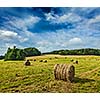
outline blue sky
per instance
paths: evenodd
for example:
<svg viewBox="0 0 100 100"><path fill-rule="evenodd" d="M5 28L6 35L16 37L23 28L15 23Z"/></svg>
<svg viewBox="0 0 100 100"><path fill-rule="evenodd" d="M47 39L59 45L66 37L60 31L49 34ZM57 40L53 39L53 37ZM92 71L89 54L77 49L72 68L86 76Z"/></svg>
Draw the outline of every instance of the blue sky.
<svg viewBox="0 0 100 100"><path fill-rule="evenodd" d="M89 48L96 48L100 49L100 8L95 7L89 8L85 7L81 8L75 7L77 8L71 7L73 8L63 7L59 7L55 8L51 7L48 8L44 7L32 7L34 8L28 7L14 8L8 7L10 8L5 7L7 8L0 8L0 55L5 53L8 47L13 47L14 45L18 47L19 48L31 47L35 47L39 49L42 52L47 52L55 50L64 49L70 49Z"/></svg>

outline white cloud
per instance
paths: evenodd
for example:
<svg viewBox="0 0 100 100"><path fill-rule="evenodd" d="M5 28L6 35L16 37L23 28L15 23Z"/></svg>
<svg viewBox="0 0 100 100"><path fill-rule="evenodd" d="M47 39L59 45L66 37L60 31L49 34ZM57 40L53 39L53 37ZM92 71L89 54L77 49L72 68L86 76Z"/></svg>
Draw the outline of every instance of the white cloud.
<svg viewBox="0 0 100 100"><path fill-rule="evenodd" d="M77 22L81 20L81 17L73 13L67 13L69 14L65 14L63 15L58 17L57 22L57 23L61 23L70 22L70 23L73 22Z"/></svg>
<svg viewBox="0 0 100 100"><path fill-rule="evenodd" d="M17 37L19 35L15 32L3 30L0 30L0 39L4 39L2 40L8 39L12 39Z"/></svg>
<svg viewBox="0 0 100 100"><path fill-rule="evenodd" d="M35 23L39 22L41 19L40 18L36 16L29 15L27 16L22 19L23 18L13 17L10 19L11 16L6 18L7 19L9 19L2 24L4 24L6 28L4 28L1 30L0 31L0 39L2 39L2 40L10 42L10 41L15 42L16 41L21 43L26 42L31 38L32 39L33 38L34 40L35 37L33 33L29 31L28 32L28 27L33 27ZM8 31L8 30L12 30L13 31ZM14 32L15 31L17 32Z"/></svg>
<svg viewBox="0 0 100 100"><path fill-rule="evenodd" d="M16 30L14 31L0 30L0 39L5 41L8 40L6 44L6 42L1 42L1 44L7 46L11 46L11 47L15 45L19 47L21 47L23 44L23 47L27 46L26 47L32 46L37 47L40 51L44 52L61 49L71 49L76 48L93 47L100 47L98 44L100 41L100 33L99 35L100 29L100 24L97 22L100 22L100 16L95 16L97 17L90 19L85 18L87 17L79 16L80 14L78 13L82 12L84 13L83 16L86 12L87 15L90 11L91 13L91 8L80 8L79 11L81 12L74 12L77 8L73 8L73 11L68 11L65 9L68 12L64 12L63 15L59 15L52 13L54 12L47 13L45 14L46 20L52 22L50 23L59 24L63 24L67 22L71 23L78 22L74 25L76 26L72 29L70 29L68 30L63 28L62 30L57 30L53 32L46 32L39 34L41 33L33 33L28 30L28 27L32 27L41 20L39 17L28 15L22 19L23 18L14 17L10 18L6 17L6 20L4 24L7 28L7 29ZM98 30L94 28L97 28L98 25ZM12 40L14 41L11 41ZM7 44L8 43L10 44Z"/></svg>
<svg viewBox="0 0 100 100"><path fill-rule="evenodd" d="M47 40L43 40L38 42L37 41L37 45L43 46L50 45L52 44Z"/></svg>
<svg viewBox="0 0 100 100"><path fill-rule="evenodd" d="M50 21L52 22L50 23L57 23L57 24L61 23L70 22L71 23L72 22L76 22L81 21L81 17L78 15L74 13L71 13L65 14L61 16L55 15L57 14L47 13L49 14L45 14L47 20Z"/></svg>
<svg viewBox="0 0 100 100"><path fill-rule="evenodd" d="M13 48L13 46L17 46L19 48L25 48L23 46L17 43L7 42L3 42L5 43L0 44L0 55L4 55L7 51L8 47Z"/></svg>
<svg viewBox="0 0 100 100"><path fill-rule="evenodd" d="M47 21L54 20L57 18L55 17L54 17L52 13L47 13L45 14L46 18Z"/></svg>
<svg viewBox="0 0 100 100"><path fill-rule="evenodd" d="M73 38L69 40L69 44L78 44L82 43L82 40L80 38L76 37Z"/></svg>
<svg viewBox="0 0 100 100"><path fill-rule="evenodd" d="M0 39L4 41L10 42L13 41L11 42L19 41L20 43L25 42L29 40L30 39L19 35L18 34L18 33L12 31L4 30L0 30Z"/></svg>
<svg viewBox="0 0 100 100"><path fill-rule="evenodd" d="M12 29L16 31L20 31L18 33L19 36L17 37L18 41L23 42L25 42L32 38L34 39L35 37L35 35L27 29L29 28L27 27L34 27L35 23L39 22L39 21L42 19L36 16L33 16L29 15L27 16L22 19L23 18L12 17L12 20L9 20L6 24L6 26L10 29Z"/></svg>
<svg viewBox="0 0 100 100"><path fill-rule="evenodd" d="M87 26L93 30L94 28L95 31L100 30L100 15L96 16L96 17L91 19L87 22Z"/></svg>
<svg viewBox="0 0 100 100"><path fill-rule="evenodd" d="M24 47L19 44L15 43L5 43L5 48L9 48L7 47L13 48L15 46L19 48L23 48Z"/></svg>
<svg viewBox="0 0 100 100"><path fill-rule="evenodd" d="M82 39L79 37L74 36L77 34L72 34L66 30L62 30L64 29L60 30L57 30L59 31L48 33L50 32L43 34L45 35L40 36L42 35L38 36L42 38L39 40L37 40L36 47L39 48L40 51L45 52L56 50L64 49L68 49L77 47L78 48L83 46L84 45L84 41L83 40L82 42L83 38Z"/></svg>
<svg viewBox="0 0 100 100"><path fill-rule="evenodd" d="M100 15L96 16L96 17L89 20L88 23L89 24L95 23L96 22L100 22Z"/></svg>
<svg viewBox="0 0 100 100"><path fill-rule="evenodd" d="M5 47L8 48L8 47L13 48L13 46L17 46L17 44L15 43L5 43Z"/></svg>
<svg viewBox="0 0 100 100"><path fill-rule="evenodd" d="M25 42L29 40L29 38L25 38L21 36L18 36L18 40L22 43L23 42Z"/></svg>
<svg viewBox="0 0 100 100"><path fill-rule="evenodd" d="M33 27L34 24L40 21L40 18L38 17L32 16L28 16L26 17L22 19L23 18L12 17L12 20L10 21L8 21L7 25L10 24L12 26L17 28L18 29L25 30L23 31L27 30L27 27L31 27L31 24Z"/></svg>

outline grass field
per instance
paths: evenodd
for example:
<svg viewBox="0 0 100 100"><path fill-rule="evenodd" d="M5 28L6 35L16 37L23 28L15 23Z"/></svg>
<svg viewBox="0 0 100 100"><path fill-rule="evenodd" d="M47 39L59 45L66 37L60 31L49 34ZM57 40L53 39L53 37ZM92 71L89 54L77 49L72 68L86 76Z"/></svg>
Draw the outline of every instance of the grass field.
<svg viewBox="0 0 100 100"><path fill-rule="evenodd" d="M100 57L98 56L69 56L51 55L43 55L45 56L29 57L26 59L30 59L31 63L31 66L24 66L24 61L5 61L1 60L0 63L0 92L13 93L17 92L26 93L49 93L47 92L56 93L95 93L100 92ZM61 80L55 80L54 77L53 71L54 65L58 63L61 64L66 63L70 64L71 63L70 61L71 59L78 60L79 62L79 64L74 64L75 68L75 79L73 83L69 83ZM42 60L47 60L47 63L41 62L39 61ZM36 61L33 60L36 59ZM56 57L58 58L55 58Z"/></svg>

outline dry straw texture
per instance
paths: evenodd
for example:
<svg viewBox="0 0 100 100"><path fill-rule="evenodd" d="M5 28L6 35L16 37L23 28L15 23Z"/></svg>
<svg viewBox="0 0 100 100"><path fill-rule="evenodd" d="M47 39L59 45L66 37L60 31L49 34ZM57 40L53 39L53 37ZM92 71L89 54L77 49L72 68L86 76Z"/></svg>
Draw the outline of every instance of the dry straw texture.
<svg viewBox="0 0 100 100"><path fill-rule="evenodd" d="M66 64L56 64L54 67L54 73L55 79L67 81L72 82L74 79L75 71L75 67L74 66L69 64L70 65Z"/></svg>

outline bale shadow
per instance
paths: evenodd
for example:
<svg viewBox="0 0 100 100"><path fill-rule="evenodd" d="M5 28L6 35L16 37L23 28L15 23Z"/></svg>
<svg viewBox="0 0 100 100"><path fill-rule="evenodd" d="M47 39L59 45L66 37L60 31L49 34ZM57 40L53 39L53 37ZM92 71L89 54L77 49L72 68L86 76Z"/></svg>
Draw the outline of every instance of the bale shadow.
<svg viewBox="0 0 100 100"><path fill-rule="evenodd" d="M81 83L92 82L96 80L85 78L81 78L75 77L74 80L73 84L74 83Z"/></svg>

